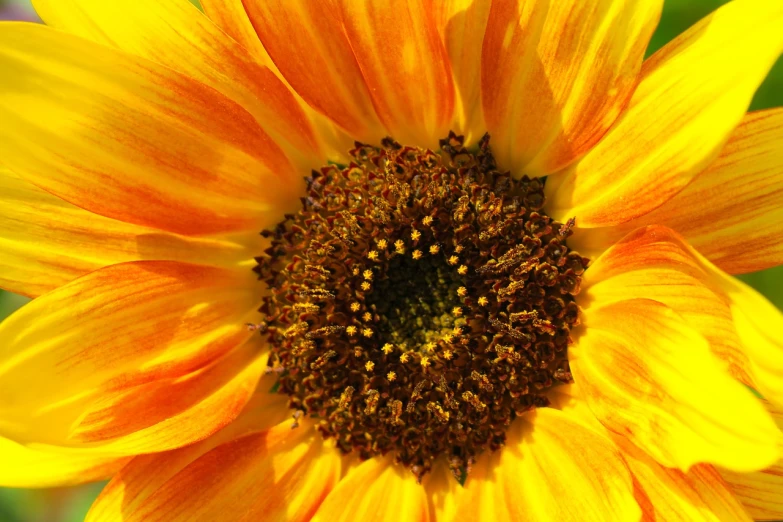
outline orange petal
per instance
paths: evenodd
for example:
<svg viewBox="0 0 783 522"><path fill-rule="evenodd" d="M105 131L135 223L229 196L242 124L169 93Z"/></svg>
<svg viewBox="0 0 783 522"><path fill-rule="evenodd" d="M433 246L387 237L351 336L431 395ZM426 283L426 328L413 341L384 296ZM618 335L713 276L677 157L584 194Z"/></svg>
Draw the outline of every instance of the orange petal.
<svg viewBox="0 0 783 522"><path fill-rule="evenodd" d="M262 128L293 157L312 167L321 164L323 159L312 128L304 113L288 89L269 68L260 65L249 52L217 27L189 2L177 1L140 0L121 5L101 0L34 0L35 8L46 24L103 44L110 45L170 67L214 88L241 105L254 116Z"/></svg>
<svg viewBox="0 0 783 522"><path fill-rule="evenodd" d="M421 0L408 0L394 3L369 0L339 0L346 33L367 85L377 113L391 135L400 142L424 146L436 146L438 139L447 136L454 109L454 88L448 56L440 37L433 12L428 3Z"/></svg>
<svg viewBox="0 0 783 522"><path fill-rule="evenodd" d="M178 437L191 441L207 435L236 415L236 407L247 400L263 367L258 357L259 347L248 344L237 350L252 335L244 324L254 317L255 298L252 273L166 261L146 261L109 266L86 275L34 300L0 324L0 337L6 342L0 360L0 378L3 383L0 403L1 435L20 441L79 447L85 431L96 429L99 418L90 417L91 412L105 408L106 403L133 389L154 392L158 398L166 393L151 383L177 383L190 381L194 387L177 386L184 397L169 398L150 405L144 397L136 397L131 404L159 408L149 414L142 409L130 411L121 403L114 404L117 412L138 417L113 417L109 411L101 422L119 425L162 421L165 434L150 427L160 441L135 441L127 429L128 444L176 446ZM204 421L178 427L172 419L190 399L189 405L206 407L205 401L212 400L211 411L201 412ZM123 440L110 440L122 452Z"/></svg>
<svg viewBox="0 0 783 522"><path fill-rule="evenodd" d="M312 2L305 0L245 0L243 4L256 33L279 70L288 82L306 102L340 126L356 139L376 142L384 133L375 115L370 95L350 46L342 30L337 7L332 0L321 2Z"/></svg>
<svg viewBox="0 0 783 522"><path fill-rule="evenodd" d="M188 237L109 219L74 206L38 188L0 166L0 191L3 195L4 209L0 217L0 237L3 243L0 259L3 270L0 274L0 287L12 292L35 297L67 283L80 276L107 265L138 260L172 260L224 266L236 266L252 258L253 254L245 245L230 240Z"/></svg>
<svg viewBox="0 0 783 522"><path fill-rule="evenodd" d="M231 514L244 520L277 520L289 522L307 521L339 479L341 462L338 452L323 443L320 436L308 422L293 430L289 421L268 430L232 439L222 432L201 444L162 454L137 457L110 482L99 497L86 518L87 522L123 520L152 522L163 521L220 520Z"/></svg>
<svg viewBox="0 0 783 522"><path fill-rule="evenodd" d="M742 503L754 520L783 520L783 458L774 465L762 471L748 474L741 474L721 469L720 473L736 496ZM781 430L783 430L783 409L766 402L767 407ZM779 440L780 451L783 455L783 436Z"/></svg>
<svg viewBox="0 0 783 522"><path fill-rule="evenodd" d="M633 232L601 256L586 273L584 282L586 291L579 300L594 300L601 303L639 297L650 298L668 304L709 340L715 353L728 362L730 371L734 376L755 389L775 404L783 405L783 344L778 333L783 326L783 314L757 292L738 280L725 274L697 252L672 230L659 226L650 226Z"/></svg>
<svg viewBox="0 0 783 522"><path fill-rule="evenodd" d="M708 343L668 307L652 300L636 299L605 304L598 302L583 312L584 326L575 345L568 350L574 380L578 383L585 401L598 420L611 431L630 440L663 465L687 470L696 463L706 462L743 472L766 468L780 456L776 444L779 432L761 404L745 386L732 379L710 352Z"/></svg>
<svg viewBox="0 0 783 522"><path fill-rule="evenodd" d="M484 44L481 68L482 102L493 151L503 169L511 169L514 174L546 175L568 165L595 145L617 118L634 89L646 47L658 21L662 6L662 0L643 0L638 2L563 0L556 2L505 0L493 3Z"/></svg>
<svg viewBox="0 0 783 522"><path fill-rule="evenodd" d="M451 128L458 134L464 135L467 143L476 142L486 131L480 99L481 89L480 74L482 47L491 4L491 0L446 0L432 5L439 30L449 57L456 90L454 119Z"/></svg>
<svg viewBox="0 0 783 522"><path fill-rule="evenodd" d="M723 6L645 61L639 84L626 110L611 130L594 149L577 164L563 173L549 179L546 188L548 214L562 221L575 216L579 226L587 228L616 225L643 215L660 206L679 192L716 158L731 133L743 118L756 89L783 50L783 3L764 0L736 0Z"/></svg>
<svg viewBox="0 0 783 522"><path fill-rule="evenodd" d="M250 21L242 1L232 0L200 0L201 6L205 13L214 23L251 53L257 62L276 71L276 66L266 51Z"/></svg>
<svg viewBox="0 0 783 522"><path fill-rule="evenodd" d="M701 253L720 268L730 273L742 273L760 270L783 264L783 238L779 224L783 219L783 136L783 109L772 109L748 114L732 135L717 160L682 191L659 208L619 226L584 230L574 236L573 247L586 252L595 252L607 247L637 227L658 224L672 228L682 235Z"/></svg>
<svg viewBox="0 0 783 522"><path fill-rule="evenodd" d="M30 447L24 446L5 438L0 437L0 460L3 464L0 468L0 487L29 488L60 487L107 479L128 462L129 458L58 451L58 448Z"/></svg>
<svg viewBox="0 0 783 522"><path fill-rule="evenodd" d="M7 23L0 34L0 66L7 74L3 75L3 96L0 100L0 153L4 164L18 175L73 204L105 216L137 224L190 235L259 229L278 221L286 208L297 200L300 185L282 150L260 129L251 115L220 93L166 67L38 25Z"/></svg>
<svg viewBox="0 0 783 522"><path fill-rule="evenodd" d="M631 477L619 451L610 440L592 429L578 419L551 408L541 408L510 427L507 444L503 449L481 457L468 476L463 495L459 497L455 520L491 520L501 522L519 522L531 520L575 521L596 520L638 521L641 513L634 499Z"/></svg>
<svg viewBox="0 0 783 522"><path fill-rule="evenodd" d="M395 522L399 521L426 522L430 520L428 504L424 488L418 484L413 474L401 466L393 464L391 458L373 458L364 462L349 472L326 498L312 519L312 522L349 522L367 520L378 522Z"/></svg>

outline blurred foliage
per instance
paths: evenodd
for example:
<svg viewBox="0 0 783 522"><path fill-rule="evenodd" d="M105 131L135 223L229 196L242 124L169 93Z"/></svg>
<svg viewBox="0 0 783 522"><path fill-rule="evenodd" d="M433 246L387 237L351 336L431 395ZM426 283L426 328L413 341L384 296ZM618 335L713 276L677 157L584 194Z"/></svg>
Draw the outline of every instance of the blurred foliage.
<svg viewBox="0 0 783 522"><path fill-rule="evenodd" d="M77 522L83 520L91 502L101 489L102 484L92 484L80 487L43 490L26 490L0 489L0 522ZM651 54L714 9L723 4L728 0L666 0L662 21L652 39L648 53ZM767 79L759 89L750 108L755 110L783 105L783 60L779 60ZM783 266L761 272L746 275L741 278L762 292L779 308L783 308ZM0 319L6 316L25 302L24 298L6 293L0 293ZM0 0L0 7L7 7L13 4L29 6L29 2L17 0ZM199 5L198 0L191 0L195 5Z"/></svg>

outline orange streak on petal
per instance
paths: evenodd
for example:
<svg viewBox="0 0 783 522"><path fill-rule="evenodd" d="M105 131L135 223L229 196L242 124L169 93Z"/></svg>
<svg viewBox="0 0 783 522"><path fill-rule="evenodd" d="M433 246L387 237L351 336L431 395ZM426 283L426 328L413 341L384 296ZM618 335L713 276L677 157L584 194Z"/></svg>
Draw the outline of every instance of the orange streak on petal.
<svg viewBox="0 0 783 522"><path fill-rule="evenodd" d="M397 3L376 2L371 0L340 0L340 8L347 36L368 88L378 115L392 137L403 143L435 147L438 139L446 136L453 115L455 95L448 55L439 34L434 15L426 2L419 0L409 0Z"/></svg>

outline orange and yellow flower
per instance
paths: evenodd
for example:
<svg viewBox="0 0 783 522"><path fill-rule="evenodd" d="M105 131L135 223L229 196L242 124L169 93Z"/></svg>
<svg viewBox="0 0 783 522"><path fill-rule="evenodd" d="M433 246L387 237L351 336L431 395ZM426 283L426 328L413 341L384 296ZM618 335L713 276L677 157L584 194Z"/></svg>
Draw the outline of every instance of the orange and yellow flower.
<svg viewBox="0 0 783 522"><path fill-rule="evenodd" d="M46 27L23 23L0 24L0 287L35 298L0 326L0 485L20 487L56 486L112 478L88 515L89 521L256 520L771 520L783 518L783 314L731 275L783 264L783 109L746 113L755 90L783 50L783 3L766 0L733 0L646 60L643 55L660 15L663 0L477 0L376 2L368 0L202 0L204 15L186 1L34 0ZM268 344L252 329L264 291L252 270L267 244L257 235L297 209L305 190L302 178L326 163L345 165L354 141L378 145L387 135L406 145L434 150L451 129L474 145L487 132L499 170L545 179L545 213L561 223L576 218L568 246L591 259L576 299L581 324L572 330L568 356L573 382L546 389L548 406L521 412L507 430L504 448L479 455L460 486L441 457L421 482L391 454L360 460L354 452L344 456L316 430L320 419L289 411L285 396L268 392L276 380ZM418 372L437 371L436 357L412 355ZM411 239L379 249L412 256ZM460 277L470 268L454 262ZM475 307L492 306L483 295Z"/></svg>

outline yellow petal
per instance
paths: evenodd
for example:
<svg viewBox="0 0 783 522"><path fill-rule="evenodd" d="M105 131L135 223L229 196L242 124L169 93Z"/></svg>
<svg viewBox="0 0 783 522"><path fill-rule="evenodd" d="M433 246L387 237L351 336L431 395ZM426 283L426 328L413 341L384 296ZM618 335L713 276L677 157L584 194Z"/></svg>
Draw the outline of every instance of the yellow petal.
<svg viewBox="0 0 783 522"><path fill-rule="evenodd" d="M449 57L456 90L454 119L450 128L458 134L464 135L467 143L476 142L487 130L484 122L480 96L481 92L480 70L482 47L491 4L491 0L446 0L432 5L439 30Z"/></svg>
<svg viewBox="0 0 783 522"><path fill-rule="evenodd" d="M407 0L395 3L379 2L372 0L338 0L347 36L368 88L378 115L390 134L400 142L425 146L436 146L438 139L447 136L454 109L454 89L448 56L439 35L432 9L422 0Z"/></svg>
<svg viewBox="0 0 783 522"><path fill-rule="evenodd" d="M170 67L214 88L241 105L253 115L264 130L293 157L312 168L321 164L323 159L312 128L304 113L288 89L269 68L260 65L246 49L224 33L187 0L177 0L161 2L157 0L140 0L123 4L98 0L35 0L34 6L46 25L104 44L118 48Z"/></svg>
<svg viewBox="0 0 783 522"><path fill-rule="evenodd" d="M698 262L669 231L661 227L650 227L630 234L592 262L583 279L582 291L579 300L585 303L597 303L601 305L638 298L651 299L664 304L672 309L709 342L712 352L728 363L729 374L752 388L758 387L750 361L740 341L729 304L714 289L714 282L701 268Z"/></svg>
<svg viewBox="0 0 783 522"><path fill-rule="evenodd" d="M375 522L428 522L430 518L428 504L424 488L418 484L413 474L402 466L393 464L391 458L373 458L364 462L349 472L326 498L312 519L312 522L355 522L371 520Z"/></svg>
<svg viewBox="0 0 783 522"><path fill-rule="evenodd" d="M753 519L758 520L783 520L783 458L774 465L762 471L746 474L741 474L723 470L719 472L729 485L734 494L743 504ZM783 430L783 409L775 406L767 402L766 405L781 430ZM783 436L779 440L779 447L783 455Z"/></svg>
<svg viewBox="0 0 783 522"><path fill-rule="evenodd" d="M129 458L100 455L92 455L65 453L54 448L44 449L27 447L0 436L0 460L3 464L0 468L0 487L29 488L60 487L107 479L128 462Z"/></svg>
<svg viewBox="0 0 783 522"><path fill-rule="evenodd" d="M259 127L250 114L217 91L161 65L35 24L4 23L0 35L0 67L4 72L0 81L4 93L0 101L0 153L6 166L20 176L71 203L107 217L190 235L259 229L279 221L283 211L297 200L301 187L284 153Z"/></svg>
<svg viewBox="0 0 783 522"><path fill-rule="evenodd" d="M686 473L677 469L663 467L622 437L616 437L617 443L623 448L625 460L633 473L637 489L636 497L644 513L644 521L718 522L750 521L748 514L713 466L702 464L695 465Z"/></svg>
<svg viewBox="0 0 783 522"><path fill-rule="evenodd" d="M603 305L597 302L583 312L584 325L575 345L569 348L569 359L574 377L590 410L607 429L627 438L663 465L687 470L696 463L706 462L743 472L766 468L780 456L776 444L779 432L762 406L747 388L731 378L715 357L710 353L708 343L669 308L653 300L636 299Z"/></svg>
<svg viewBox="0 0 783 522"><path fill-rule="evenodd" d="M0 277L0 287L12 292L35 297L61 286L86 273L111 264L140 260L172 260L222 266L236 266L252 258L253 252L244 244L225 239L193 238L109 219L74 206L38 188L0 166L0 192L3 196L3 211L0 215L0 263L3 267ZM247 244L260 244L254 236Z"/></svg>
<svg viewBox="0 0 783 522"><path fill-rule="evenodd" d="M481 70L483 108L493 150L502 168L511 169L514 175L544 175L561 169L582 155L598 142L618 116L634 89L646 47L658 21L662 6L662 0L642 0L635 2L616 0L585 1L579 0L537 1L506 0L493 3L484 43Z"/></svg>
<svg viewBox="0 0 783 522"><path fill-rule="evenodd" d="M537 520L577 521L594 520L639 521L641 512L633 496L631 476L617 447L606 437L593 430L578 419L551 408L541 408L510 427L506 447L489 455L482 455L466 479L465 494L460 497L454 521L467 520L489 520L501 522L517 522Z"/></svg>
<svg viewBox="0 0 783 522"><path fill-rule="evenodd" d="M546 189L548 214L560 220L576 217L578 226L588 228L620 224L651 211L672 198L716 158L731 133L742 119L758 86L783 50L783 3L766 0L734 0L707 17L645 61L639 84L626 110L611 130L593 150L572 168L548 180Z"/></svg>
<svg viewBox="0 0 783 522"><path fill-rule="evenodd" d="M257 345L244 344L251 335L244 324L256 315L251 273L166 261L150 261L114 265L92 272L29 303L0 324L0 336L5 342L0 359L0 434L18 441L67 446L84 446L87 440L117 446L118 452L135 452L135 446L174 448L179 442L199 440L231 420L248 399L263 368ZM176 415L194 414L194 407L203 418L197 423L176 425ZM166 397L166 389L154 383L166 384L179 391L176 399L155 404L152 397ZM124 406L120 399L134 390L150 392L150 397L140 395ZM112 403L115 410L125 416L113 416L106 406ZM144 427L150 437L133 434ZM132 404L151 409L133 409Z"/></svg>
<svg viewBox="0 0 783 522"><path fill-rule="evenodd" d="M222 432L200 444L162 454L137 457L110 482L96 501L86 519L90 522L121 520L125 521L164 522L202 520L219 520L229 516L250 520L307 522L339 478L341 461L337 451L325 445L311 423L303 423L299 429L291 429L291 422L287 421L273 428L232 439Z"/></svg>
<svg viewBox="0 0 783 522"><path fill-rule="evenodd" d="M732 135L717 160L682 191L660 207L640 217L618 226L582 230L569 241L570 245L584 254L601 251L637 227L658 224L672 228L682 235L707 258L727 273L745 273L783 264L783 238L779 224L783 219L783 144L783 109L771 109L748 114Z"/></svg>
<svg viewBox="0 0 783 522"><path fill-rule="evenodd" d="M613 434L597 421L583 399L578 382L552 388L547 394L553 406L561 410L568 416L579 420L611 439L620 451L633 476L634 495L643 512L642 522L668 521L699 522L747 521L748 517L743 508L712 466L704 464L696 464L687 473L677 469L663 467L620 434Z"/></svg>
<svg viewBox="0 0 783 522"><path fill-rule="evenodd" d="M638 297L647 297L667 303L709 339L716 354L729 363L730 370L734 376L760 392L765 398L778 405L783 405L783 345L779 333L783 327L783 314L766 299L747 285L721 271L701 255L671 229L659 226L649 226L631 233L600 257L585 274L586 294L579 299L605 301ZM710 297L707 288L718 300Z"/></svg>
<svg viewBox="0 0 783 522"><path fill-rule="evenodd" d="M354 139L376 142L385 134L375 115L369 92L348 40L343 32L336 3L332 0L313 2L305 0L244 1L244 7L253 26L264 47L285 79L308 104L347 131Z"/></svg>

